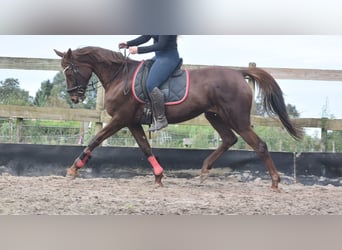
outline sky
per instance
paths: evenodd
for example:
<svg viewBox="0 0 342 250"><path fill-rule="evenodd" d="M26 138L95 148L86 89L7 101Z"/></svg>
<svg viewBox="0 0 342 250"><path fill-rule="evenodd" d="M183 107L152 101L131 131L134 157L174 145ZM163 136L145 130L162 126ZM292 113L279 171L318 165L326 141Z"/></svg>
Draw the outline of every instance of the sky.
<svg viewBox="0 0 342 250"><path fill-rule="evenodd" d="M180 35L178 39L179 52L185 64L233 66L247 66L251 62L255 62L258 67L287 68L330 69L342 70L342 35ZM118 51L118 43L129 40L136 37L136 35L34 35L0 35L0 56L13 57L58 58L53 49L64 51L70 48L75 49L86 46L97 46ZM342 119L342 82L298 80L277 80L284 93L285 102L295 105L301 117L321 118L324 110L328 117ZM33 97L43 81L54 78L57 71L40 71L0 69L0 81L10 78L15 78L19 80L21 88L28 91ZM142 55L130 55L131 59L140 60L152 57L152 53Z"/></svg>

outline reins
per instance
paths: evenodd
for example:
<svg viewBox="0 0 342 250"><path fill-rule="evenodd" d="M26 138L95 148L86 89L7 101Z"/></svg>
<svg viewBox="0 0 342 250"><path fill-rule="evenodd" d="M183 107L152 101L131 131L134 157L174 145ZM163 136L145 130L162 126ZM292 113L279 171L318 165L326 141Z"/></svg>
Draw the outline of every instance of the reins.
<svg viewBox="0 0 342 250"><path fill-rule="evenodd" d="M80 84L79 79L81 78L85 79L80 73L78 70L78 65L74 64L76 63L71 62L68 66L64 68L63 73L65 74L66 69L71 69L75 75L75 81L74 84L76 85L66 90L69 93L77 90L79 95L83 95L84 93L92 91L97 89L101 87L102 86L95 86L101 80L93 81L88 81L88 83L86 86L82 86L82 84ZM112 78L107 83L112 82L122 71L124 81L124 85L123 94L126 95L129 93L130 89L129 83L129 79L128 58L130 54L126 55L126 48L124 51L124 58L125 58L121 65L115 73L114 73ZM92 87L88 89L88 86ZM89 67L88 65L85 66Z"/></svg>
<svg viewBox="0 0 342 250"><path fill-rule="evenodd" d="M130 87L129 89L128 73L128 58L130 54L129 52L127 56L126 53L126 49L124 49L124 56L125 58L123 70L123 74L125 79L124 80L124 88L123 92L125 96L126 95L129 93Z"/></svg>
<svg viewBox="0 0 342 250"><path fill-rule="evenodd" d="M118 75L120 72L122 66L122 70L124 79L124 88L123 92L125 96L126 95L130 92L129 79L128 71L129 73L128 66L128 58L130 54L126 55L126 48L124 51L124 56L125 60L124 61L120 67L115 73L109 82L113 81ZM99 88L102 86L97 86L96 89L94 85L98 83L99 81L99 80L95 82L93 80L92 82L88 84L88 86L91 85L93 89L89 90L89 89L86 91L91 91Z"/></svg>

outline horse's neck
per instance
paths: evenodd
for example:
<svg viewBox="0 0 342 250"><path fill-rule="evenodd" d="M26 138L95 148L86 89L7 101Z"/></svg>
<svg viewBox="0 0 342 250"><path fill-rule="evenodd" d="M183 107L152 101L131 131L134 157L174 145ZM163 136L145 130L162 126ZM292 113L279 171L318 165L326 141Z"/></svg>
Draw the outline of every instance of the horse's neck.
<svg viewBox="0 0 342 250"><path fill-rule="evenodd" d="M136 68L139 63L140 62L136 61L131 60L127 62L127 65L121 64L120 63L116 64L112 64L112 67L108 67L108 65L101 64L97 64L94 68L94 73L96 74L100 81L103 87L106 89L110 86L114 84L119 84L124 81L130 81ZM123 84L122 87L124 87Z"/></svg>
<svg viewBox="0 0 342 250"><path fill-rule="evenodd" d="M120 80L119 78L121 78L120 70L121 66L118 64L114 67L108 67L108 65L97 64L94 68L94 72L97 76L105 89L106 87L106 85L111 84L115 81Z"/></svg>
<svg viewBox="0 0 342 250"><path fill-rule="evenodd" d="M124 63L113 63L110 67L107 65L100 65L96 67L94 73L96 74L103 85L118 83L124 80L131 80L133 74L139 63L138 61L129 60L126 64Z"/></svg>

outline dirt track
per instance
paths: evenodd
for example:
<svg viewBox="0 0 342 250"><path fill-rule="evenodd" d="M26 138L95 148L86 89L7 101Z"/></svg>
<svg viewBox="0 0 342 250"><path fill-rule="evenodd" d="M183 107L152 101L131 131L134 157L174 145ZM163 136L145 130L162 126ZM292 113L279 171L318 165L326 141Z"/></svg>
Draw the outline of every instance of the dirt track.
<svg viewBox="0 0 342 250"><path fill-rule="evenodd" d="M164 188L156 188L153 183L154 179L153 175L141 176L125 179L101 178L85 179L79 178L72 181L60 176L34 177L16 177L4 173L0 178L0 214L7 215L124 215L132 214L143 215L193 214L232 215L238 214L243 215L323 215L327 214L342 215L342 187L336 187L331 185L323 186L305 186L301 184L286 184L286 181L280 185L282 192L276 193L270 190L270 181L258 178L252 181L244 182L235 176L222 176L210 177L204 184L200 184L199 178L175 178L170 176L164 179Z"/></svg>

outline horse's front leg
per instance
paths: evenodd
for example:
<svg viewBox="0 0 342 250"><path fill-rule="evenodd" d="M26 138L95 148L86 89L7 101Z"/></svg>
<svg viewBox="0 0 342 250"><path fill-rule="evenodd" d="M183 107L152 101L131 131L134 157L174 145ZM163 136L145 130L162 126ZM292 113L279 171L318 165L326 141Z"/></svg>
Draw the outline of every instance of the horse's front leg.
<svg viewBox="0 0 342 250"><path fill-rule="evenodd" d="M83 151L75 160L71 167L67 170L67 177L73 179L77 177L79 169L84 167L91 157L91 152L98 146L106 139L115 133L122 128L123 128L123 125L120 125L116 120L112 119L108 124L95 135L88 145Z"/></svg>
<svg viewBox="0 0 342 250"><path fill-rule="evenodd" d="M128 127L142 151L147 158L149 162L153 168L153 172L155 176L155 183L159 186L163 186L162 182L161 182L163 175L163 169L154 155L153 155L151 147L146 137L146 135L141 125L137 124Z"/></svg>

